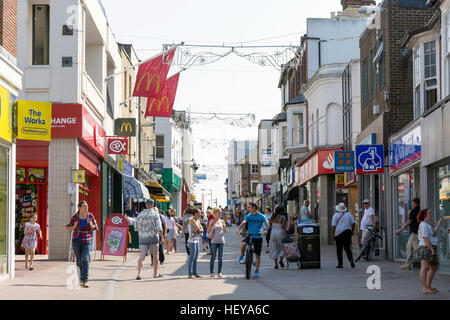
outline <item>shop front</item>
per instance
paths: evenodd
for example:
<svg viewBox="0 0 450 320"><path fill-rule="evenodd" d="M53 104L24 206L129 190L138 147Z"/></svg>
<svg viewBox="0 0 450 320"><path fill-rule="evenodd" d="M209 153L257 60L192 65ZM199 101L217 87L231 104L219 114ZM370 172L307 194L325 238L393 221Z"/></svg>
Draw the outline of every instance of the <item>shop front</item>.
<svg viewBox="0 0 450 320"><path fill-rule="evenodd" d="M394 240L392 249L394 256L394 260L402 260L406 259L406 246L409 236L409 228L405 229L403 233L397 236L394 232L403 226L408 221L408 213L412 208L412 201L415 197L420 198L420 177L421 155L421 126L416 124L411 128L407 128L390 139L389 152L389 172L391 184L392 195L391 208L392 216L391 218L393 227L391 231Z"/></svg>
<svg viewBox="0 0 450 320"><path fill-rule="evenodd" d="M163 183L164 188L171 194L171 201L168 206L172 206L176 210L177 216L181 216L181 212L182 196L181 192L182 184L182 178L171 168L164 168L162 177Z"/></svg>
<svg viewBox="0 0 450 320"><path fill-rule="evenodd" d="M309 200L311 204L309 208L315 222L318 222L320 226L320 238L322 244L332 244L331 223L332 216L335 212L334 209L336 205L336 192L334 168L334 151L338 151L342 148L318 148L312 152L299 164L298 169L299 200Z"/></svg>
<svg viewBox="0 0 450 320"><path fill-rule="evenodd" d="M14 277L14 223L15 193L14 180L16 155L15 146L12 142L12 128L11 124L12 114L12 104L16 99L16 95L4 87L0 85L0 279L10 277Z"/></svg>
<svg viewBox="0 0 450 320"><path fill-rule="evenodd" d="M437 221L442 217L450 217L450 145L449 141L450 133L450 102L444 102L423 116L421 129L422 143L421 166L421 206L430 208L433 214L432 225L436 225ZM442 222L438 231L438 236L439 240L437 254L438 252L439 266L438 271L446 274L450 274L450 219L448 218Z"/></svg>

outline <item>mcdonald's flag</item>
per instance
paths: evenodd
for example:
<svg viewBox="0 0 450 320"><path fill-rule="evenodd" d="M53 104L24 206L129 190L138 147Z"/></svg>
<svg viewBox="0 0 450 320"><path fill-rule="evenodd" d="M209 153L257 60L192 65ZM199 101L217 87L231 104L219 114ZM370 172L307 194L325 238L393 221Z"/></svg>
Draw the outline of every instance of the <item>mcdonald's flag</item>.
<svg viewBox="0 0 450 320"><path fill-rule="evenodd" d="M142 97L146 97L150 100L152 98L160 99L162 95L162 91L165 85L168 72L169 72L170 64L174 56L176 48L172 48L166 53L162 53L157 57L147 62L140 65L139 68L134 89L133 96Z"/></svg>
<svg viewBox="0 0 450 320"><path fill-rule="evenodd" d="M164 88L162 92L162 98L160 99L152 98L147 100L147 107L145 116L164 117L171 117L172 112L178 83L179 79L180 73L177 74L168 79Z"/></svg>

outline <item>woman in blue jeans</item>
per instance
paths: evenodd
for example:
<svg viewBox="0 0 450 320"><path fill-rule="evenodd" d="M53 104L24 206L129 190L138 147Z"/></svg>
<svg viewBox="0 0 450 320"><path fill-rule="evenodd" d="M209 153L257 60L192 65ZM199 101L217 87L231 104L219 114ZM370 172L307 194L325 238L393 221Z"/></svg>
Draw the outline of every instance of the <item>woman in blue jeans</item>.
<svg viewBox="0 0 450 320"><path fill-rule="evenodd" d="M226 224L222 218L221 220L221 213L222 213L220 208L215 208L213 211L214 219L210 221L207 232L208 237L211 239L211 252L210 269L211 277L214 277L214 264L217 252L219 252L218 257L218 277L222 279L222 261L223 251L225 240L224 234L227 233Z"/></svg>
<svg viewBox="0 0 450 320"><path fill-rule="evenodd" d="M189 235L188 244L190 253L188 263L188 278L201 278L197 273L197 262L199 251L200 240L202 236L203 232L203 228L201 224L200 219L202 213L199 209L195 209L193 218L189 222L188 227L189 231Z"/></svg>
<svg viewBox="0 0 450 320"><path fill-rule="evenodd" d="M93 235L93 231L98 229L94 215L88 211L88 205L86 201L83 201L78 204L78 211L71 219L70 223L66 226L66 230L70 232L73 231L72 240L72 246L76 257L76 261L78 269L78 273L80 278L80 285L83 287L88 288L89 259Z"/></svg>

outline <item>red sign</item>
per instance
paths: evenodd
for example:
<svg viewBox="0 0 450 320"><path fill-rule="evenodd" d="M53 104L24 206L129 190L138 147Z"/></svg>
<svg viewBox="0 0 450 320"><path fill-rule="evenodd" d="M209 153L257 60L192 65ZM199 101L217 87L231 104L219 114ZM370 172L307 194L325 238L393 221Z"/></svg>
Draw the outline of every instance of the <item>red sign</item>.
<svg viewBox="0 0 450 320"><path fill-rule="evenodd" d="M129 224L127 219L124 215L115 213L109 216L105 222L103 238L102 250L101 259L103 260L105 255L119 256L123 256L125 261L126 261L128 241L128 236Z"/></svg>
<svg viewBox="0 0 450 320"><path fill-rule="evenodd" d="M128 138L122 137L116 137L112 138L108 138L108 154L114 154L127 155L128 153Z"/></svg>
<svg viewBox="0 0 450 320"><path fill-rule="evenodd" d="M82 137L82 104L52 104L52 111L51 132L52 138L73 137Z"/></svg>
<svg viewBox="0 0 450 320"><path fill-rule="evenodd" d="M332 149L320 150L320 149L315 151L313 155L311 156L299 166L298 170L299 176L299 186L310 180L316 176L322 174L334 174L334 151L337 151L341 149Z"/></svg>
<svg viewBox="0 0 450 320"><path fill-rule="evenodd" d="M176 48L172 48L168 53L164 53L147 62L140 65L138 71L133 96L146 97L150 100L153 98L160 99L162 96L162 92L165 85L171 62L175 53Z"/></svg>
<svg viewBox="0 0 450 320"><path fill-rule="evenodd" d="M82 111L83 116L82 127L82 137L103 159L106 154L106 135L105 131L89 112L85 107Z"/></svg>
<svg viewBox="0 0 450 320"><path fill-rule="evenodd" d="M161 99L151 98L147 99L147 107L145 116L164 117L171 117L172 112L180 73L173 76L166 81L166 85L163 90Z"/></svg>

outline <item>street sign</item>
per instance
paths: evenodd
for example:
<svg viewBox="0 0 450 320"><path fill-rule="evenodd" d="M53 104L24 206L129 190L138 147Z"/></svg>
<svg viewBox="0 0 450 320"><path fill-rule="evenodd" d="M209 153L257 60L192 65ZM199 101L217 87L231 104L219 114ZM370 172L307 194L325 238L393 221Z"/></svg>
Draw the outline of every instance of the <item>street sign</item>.
<svg viewBox="0 0 450 320"><path fill-rule="evenodd" d="M136 136L136 119L134 118L117 118L119 119L115 119L114 126L114 134L117 136L125 136L127 137Z"/></svg>
<svg viewBox="0 0 450 320"><path fill-rule="evenodd" d="M354 151L347 150L349 151L335 151L335 159L334 163L335 167L335 172L354 172L355 169L354 164Z"/></svg>
<svg viewBox="0 0 450 320"><path fill-rule="evenodd" d="M84 184L85 182L85 170L73 170L73 180L72 178L73 183L80 183Z"/></svg>
<svg viewBox="0 0 450 320"><path fill-rule="evenodd" d="M163 163L150 163L150 171L152 171L158 174L162 174L163 170L164 172L164 167Z"/></svg>
<svg viewBox="0 0 450 320"><path fill-rule="evenodd" d="M357 145L355 149L356 149L356 160L357 174L379 174L384 173L384 145Z"/></svg>

